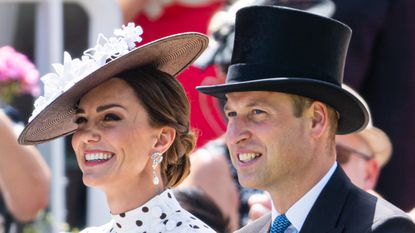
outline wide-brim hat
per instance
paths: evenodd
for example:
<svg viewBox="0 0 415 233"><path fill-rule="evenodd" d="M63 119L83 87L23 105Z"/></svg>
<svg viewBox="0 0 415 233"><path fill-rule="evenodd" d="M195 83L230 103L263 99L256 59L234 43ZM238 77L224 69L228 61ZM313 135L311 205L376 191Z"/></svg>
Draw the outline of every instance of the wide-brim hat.
<svg viewBox="0 0 415 233"><path fill-rule="evenodd" d="M198 33L181 33L156 40L138 47L117 58L110 61L84 77L78 77L76 82L64 88L62 93L60 93L38 111L34 111L35 114L23 130L18 139L19 144L36 144L48 141L58 137L73 133L78 127L73 121L74 114L77 101L90 90L104 82L110 78L124 71L145 66L151 66L174 77L191 64L204 50L207 47L208 41L207 37Z"/></svg>
<svg viewBox="0 0 415 233"><path fill-rule="evenodd" d="M355 90L349 86L343 83L342 87L347 91L357 98L360 102L364 104L365 108L369 111L369 120L366 128L357 133L367 144L370 148L375 159L382 168L389 160L392 154L393 148L392 144L389 138L385 132L378 128L374 126L370 112L370 109L363 97Z"/></svg>
<svg viewBox="0 0 415 233"><path fill-rule="evenodd" d="M276 6L251 6L240 9L236 14L234 47L226 81L224 84L196 87L200 92L220 98L226 98L225 94L231 92L260 91L272 91L293 94L311 98L326 103L339 113L339 117L337 133L342 135L363 129L367 124L369 116L368 111L362 102L350 93L342 88L342 84L345 61L348 47L351 36L351 29L346 25L333 19L291 8Z"/></svg>
<svg viewBox="0 0 415 233"><path fill-rule="evenodd" d="M389 138L384 131L380 130L380 129L373 126L370 126L358 133L365 141L368 144L372 151L374 155L374 159L378 162L380 167L383 167L389 160L392 154L393 147L391 142Z"/></svg>

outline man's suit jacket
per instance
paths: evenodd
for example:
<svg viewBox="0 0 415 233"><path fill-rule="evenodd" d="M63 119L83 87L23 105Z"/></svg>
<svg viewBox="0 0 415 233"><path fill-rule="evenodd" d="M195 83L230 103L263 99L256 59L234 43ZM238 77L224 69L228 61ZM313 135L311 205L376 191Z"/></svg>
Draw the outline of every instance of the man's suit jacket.
<svg viewBox="0 0 415 233"><path fill-rule="evenodd" d="M309 213L300 232L301 233L399 233L415 233L415 225L409 217L402 211L385 200L376 197L360 189L351 183L339 165L336 170L320 194ZM235 233L268 233L271 225L271 213L249 224Z"/></svg>

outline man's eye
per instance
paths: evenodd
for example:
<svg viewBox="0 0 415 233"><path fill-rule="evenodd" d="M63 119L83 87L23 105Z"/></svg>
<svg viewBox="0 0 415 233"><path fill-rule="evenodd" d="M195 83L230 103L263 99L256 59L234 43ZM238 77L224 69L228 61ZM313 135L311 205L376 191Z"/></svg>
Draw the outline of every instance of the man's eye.
<svg viewBox="0 0 415 233"><path fill-rule="evenodd" d="M74 123L79 125L80 124L88 122L86 121L88 120L84 117L76 117L74 121Z"/></svg>
<svg viewBox="0 0 415 233"><path fill-rule="evenodd" d="M115 114L106 114L104 118L105 121L118 121L122 119L117 115Z"/></svg>

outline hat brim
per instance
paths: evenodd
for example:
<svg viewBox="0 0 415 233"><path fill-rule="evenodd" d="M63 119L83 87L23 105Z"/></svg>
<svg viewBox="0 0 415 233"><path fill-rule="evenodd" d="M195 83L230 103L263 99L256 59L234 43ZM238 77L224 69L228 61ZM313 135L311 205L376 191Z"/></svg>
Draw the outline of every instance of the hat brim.
<svg viewBox="0 0 415 233"><path fill-rule="evenodd" d="M383 167L389 160L392 154L393 147L391 142L387 134L378 128L377 128L373 126L372 127L368 127L361 131L359 134L366 142L369 146L374 154L376 159L381 167Z"/></svg>
<svg viewBox="0 0 415 233"><path fill-rule="evenodd" d="M208 86L201 86L197 87L197 90L203 93L220 98L226 99L225 94L231 92L264 91L283 92L283 93L294 94L314 99L327 104L336 110L339 114L339 119L338 123L337 134L345 134L362 130L368 124L369 116L369 112L361 101L349 92L333 84L327 82L305 78L281 77L272 78L249 81L230 83Z"/></svg>
<svg viewBox="0 0 415 233"><path fill-rule="evenodd" d="M116 59L109 62L92 73L83 78L54 100L29 122L18 138L18 143L28 145L42 143L58 137L70 134L76 130L77 126L73 121L75 110L76 102L91 89L99 85L110 78L124 71L131 69L149 65L153 66L159 70L169 74L174 77L190 65L204 50L208 44L208 40L206 36L198 33L182 33L162 38L143 45Z"/></svg>

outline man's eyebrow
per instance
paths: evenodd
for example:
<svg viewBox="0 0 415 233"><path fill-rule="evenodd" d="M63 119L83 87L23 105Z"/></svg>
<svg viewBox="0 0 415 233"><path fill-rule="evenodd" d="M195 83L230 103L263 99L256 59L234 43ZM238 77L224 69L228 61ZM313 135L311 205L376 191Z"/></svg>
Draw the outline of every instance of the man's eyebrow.
<svg viewBox="0 0 415 233"><path fill-rule="evenodd" d="M268 102L268 101L254 99L254 100L249 101L248 103L244 105L244 107L248 107L248 108L252 107L261 106L266 106L271 105ZM225 104L223 108L225 111L230 109L228 105L229 104Z"/></svg>
<svg viewBox="0 0 415 233"><path fill-rule="evenodd" d="M127 109L123 106L118 104L105 104L107 105L102 105L97 107L96 110L96 112L101 112L107 110L111 108L115 108L116 107L121 108L126 110ZM79 106L76 110L77 115L78 114L81 113L85 113L84 109L80 108Z"/></svg>

